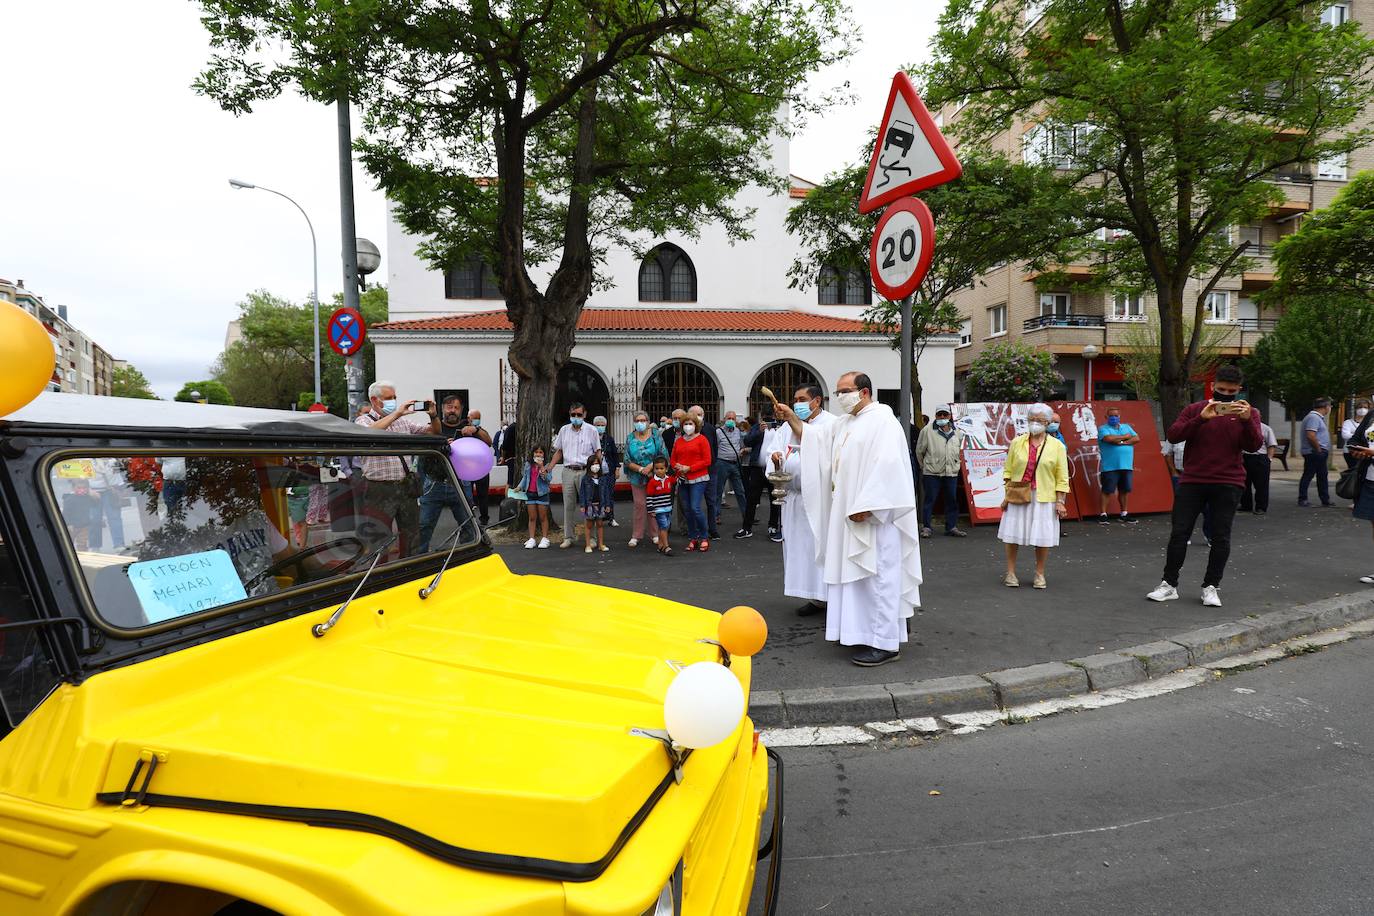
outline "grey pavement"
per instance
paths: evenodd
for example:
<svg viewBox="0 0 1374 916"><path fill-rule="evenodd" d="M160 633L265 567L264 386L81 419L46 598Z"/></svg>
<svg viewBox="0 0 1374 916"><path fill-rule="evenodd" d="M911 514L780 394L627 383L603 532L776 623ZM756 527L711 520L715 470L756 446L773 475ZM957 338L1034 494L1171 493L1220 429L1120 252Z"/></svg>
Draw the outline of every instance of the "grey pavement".
<svg viewBox="0 0 1374 916"><path fill-rule="evenodd" d="M1154 699L934 740L903 738L861 747L785 748L786 806L781 913L885 916L987 914L1208 914L1212 916L1363 914L1374 912L1374 876L1367 853L1374 841L1374 709L1364 696L1374 658L1374 640L1359 640Z"/></svg>
<svg viewBox="0 0 1374 916"><path fill-rule="evenodd" d="M1182 574L1180 601L1158 604L1143 597L1160 579L1169 522L1167 516L1142 517L1138 525L1066 523L1069 534L1049 558L1047 591L1002 586L1003 551L994 526L978 526L963 540L937 536L921 542L924 572L923 608L912 621L913 637L897 662L871 670L849 664L849 651L825 641L823 615L800 619L794 612L800 602L782 595L781 545L770 543L761 524L751 540L731 540L740 515L731 508L724 511L720 539L706 556L681 552L685 539L675 534L676 555L665 559L648 546L628 549L630 505L618 505L622 527L608 530L611 553L587 555L580 549L525 550L517 544L497 547L514 572L545 574L637 591L720 610L742 603L763 612L770 629L768 645L755 661L754 690L890 684L981 673L1092 656L1339 595L1367 592L1357 577L1374 570L1368 523L1352 520L1348 509L1297 508L1295 482L1276 478L1268 516L1237 516L1221 608L1203 608L1198 599L1207 550L1198 531ZM1022 568L1029 580L1029 556L1023 556Z"/></svg>

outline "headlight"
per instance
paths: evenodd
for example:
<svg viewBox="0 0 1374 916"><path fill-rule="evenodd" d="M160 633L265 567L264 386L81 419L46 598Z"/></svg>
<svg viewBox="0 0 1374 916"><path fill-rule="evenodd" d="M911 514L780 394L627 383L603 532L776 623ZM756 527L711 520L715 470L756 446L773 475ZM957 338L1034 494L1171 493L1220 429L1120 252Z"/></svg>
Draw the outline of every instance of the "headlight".
<svg viewBox="0 0 1374 916"><path fill-rule="evenodd" d="M661 891L655 904L644 912L643 916L676 916L680 913L681 901L682 863L680 862L668 882Z"/></svg>

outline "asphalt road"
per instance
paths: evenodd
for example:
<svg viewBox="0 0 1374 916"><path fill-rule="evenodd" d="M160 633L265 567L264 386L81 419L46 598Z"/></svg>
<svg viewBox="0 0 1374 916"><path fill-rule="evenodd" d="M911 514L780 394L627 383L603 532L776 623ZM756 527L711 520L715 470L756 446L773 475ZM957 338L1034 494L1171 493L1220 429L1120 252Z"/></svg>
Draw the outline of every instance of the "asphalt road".
<svg viewBox="0 0 1374 916"><path fill-rule="evenodd" d="M1180 601L1157 605L1143 596L1159 582L1168 532L1168 516L1144 517L1137 525L1068 523L1070 534L1050 556L1047 591L1002 587L1003 550L994 526L979 526L964 540L938 536L922 542L924 608L913 620L914 638L897 662L875 669L858 668L847 661L851 651L823 641L823 617L797 618L798 602L781 594L781 545L769 542L761 525L752 540L734 541L728 535L738 528L738 513L727 508L720 528L725 537L706 555L682 553L683 538L674 535L677 555L664 559L650 547L628 548L630 505L618 506L622 527L609 530L610 553L587 555L580 549L524 550L518 543L497 549L515 572L552 575L661 596L719 610L746 603L763 613L771 627L768 645L755 661L755 686L761 689L887 683L972 673L1071 658L1134 645L1200 627L1364 589L1357 578L1374 568L1368 524L1351 520L1348 509L1298 509L1295 482L1276 480L1269 515L1237 517L1221 609L1203 608L1198 601L1206 551L1199 532L1183 572ZM1027 581L1032 567L1028 552L1021 565Z"/></svg>
<svg viewBox="0 0 1374 916"><path fill-rule="evenodd" d="M917 743L914 738L879 746L781 750L786 766L786 815L782 907L785 914L889 916L984 914L1245 914L1368 914L1374 911L1374 876L1368 851L1374 846L1374 714L1366 695L1374 659L1374 640L1361 640L1151 700Z"/></svg>

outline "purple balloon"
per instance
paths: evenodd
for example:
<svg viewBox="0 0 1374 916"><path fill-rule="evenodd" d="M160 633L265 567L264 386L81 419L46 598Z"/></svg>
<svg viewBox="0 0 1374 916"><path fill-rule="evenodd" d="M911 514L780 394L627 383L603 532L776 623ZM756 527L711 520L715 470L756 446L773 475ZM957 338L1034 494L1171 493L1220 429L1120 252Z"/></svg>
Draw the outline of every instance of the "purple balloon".
<svg viewBox="0 0 1374 916"><path fill-rule="evenodd" d="M491 447L477 437L461 437L451 443L450 462L459 480L466 481L474 481L483 479L489 474L495 463Z"/></svg>

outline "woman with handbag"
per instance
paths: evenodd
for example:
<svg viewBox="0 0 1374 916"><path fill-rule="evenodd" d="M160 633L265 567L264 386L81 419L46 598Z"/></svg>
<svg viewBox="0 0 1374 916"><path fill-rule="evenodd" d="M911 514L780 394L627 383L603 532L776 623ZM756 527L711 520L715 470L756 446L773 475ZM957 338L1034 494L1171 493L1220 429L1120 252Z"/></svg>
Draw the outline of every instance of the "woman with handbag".
<svg viewBox="0 0 1374 916"><path fill-rule="evenodd" d="M1015 438L1009 447L1003 471L1005 497L1001 506L1003 513L997 536L1005 543L1007 561L1004 585L1017 588L1016 562L1020 545L1035 547L1036 568L1033 588L1046 589L1044 570L1050 548L1058 546L1060 535L1060 520L1064 517L1069 486L1067 452L1063 443L1046 432L1053 413L1046 404L1035 404L1028 411L1028 432Z"/></svg>

